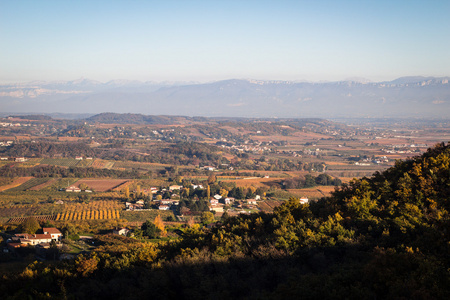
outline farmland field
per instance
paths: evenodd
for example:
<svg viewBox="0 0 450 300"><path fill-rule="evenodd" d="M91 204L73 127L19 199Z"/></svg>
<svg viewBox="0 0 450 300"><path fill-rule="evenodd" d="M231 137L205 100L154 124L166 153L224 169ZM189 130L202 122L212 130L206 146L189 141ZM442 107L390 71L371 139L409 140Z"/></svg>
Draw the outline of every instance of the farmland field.
<svg viewBox="0 0 450 300"><path fill-rule="evenodd" d="M169 165L154 163L145 163L126 161L127 162L119 161L114 163L114 168L123 170L128 169L136 169L148 171L149 170L159 170L163 169Z"/></svg>
<svg viewBox="0 0 450 300"><path fill-rule="evenodd" d="M173 212L171 211L155 210L150 210L148 211L122 211L122 215L123 219L125 219L130 222L144 222L148 220L152 220L152 221L159 215L161 216L163 220L167 218L169 216L173 216Z"/></svg>
<svg viewBox="0 0 450 300"><path fill-rule="evenodd" d="M72 167L77 166L77 164L81 161L71 158L45 158L39 163L44 164L59 166L68 167Z"/></svg>
<svg viewBox="0 0 450 300"><path fill-rule="evenodd" d="M12 180L14 181L6 185L2 186L0 186L0 192L3 191L17 187L23 184L29 180L33 178L34 177L19 177Z"/></svg>
<svg viewBox="0 0 450 300"><path fill-rule="evenodd" d="M261 201L258 205L258 206L262 211L271 213L275 207L279 206L285 202L286 201L278 200L264 200L266 201Z"/></svg>
<svg viewBox="0 0 450 300"><path fill-rule="evenodd" d="M52 179L52 178L45 177L43 178L32 178L29 180L18 186L11 189L9 189L9 192L19 191L23 191L28 190L46 183Z"/></svg>
<svg viewBox="0 0 450 300"><path fill-rule="evenodd" d="M29 190L38 191L47 187L50 186L58 180L55 178L48 178L50 179L40 184L34 186L30 188L29 189Z"/></svg>
<svg viewBox="0 0 450 300"><path fill-rule="evenodd" d="M53 221L57 218L56 217L55 215L40 215L38 216L32 216L38 221ZM7 223L10 223L19 224L25 221L28 217L15 217L10 219L9 219Z"/></svg>
<svg viewBox="0 0 450 300"><path fill-rule="evenodd" d="M304 197L306 197L310 199L317 199L330 196L332 191L336 190L334 186L317 186L312 188L298 189L289 189L288 191L293 195L299 198Z"/></svg>
<svg viewBox="0 0 450 300"><path fill-rule="evenodd" d="M98 192L103 192L107 191L112 190L128 182L128 180L118 179L82 179L78 181L77 180L76 184L78 187L82 184L84 184L88 186L88 188Z"/></svg>

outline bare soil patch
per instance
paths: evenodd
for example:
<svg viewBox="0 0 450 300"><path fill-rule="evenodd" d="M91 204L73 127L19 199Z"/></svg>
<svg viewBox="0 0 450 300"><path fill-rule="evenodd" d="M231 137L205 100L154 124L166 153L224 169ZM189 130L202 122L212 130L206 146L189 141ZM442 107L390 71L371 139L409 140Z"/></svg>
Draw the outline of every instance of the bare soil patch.
<svg viewBox="0 0 450 300"><path fill-rule="evenodd" d="M78 181L77 180L76 185L79 187L81 184L85 184L89 188L99 192L103 192L112 190L118 187L127 182L128 182L128 180L120 179L82 179Z"/></svg>

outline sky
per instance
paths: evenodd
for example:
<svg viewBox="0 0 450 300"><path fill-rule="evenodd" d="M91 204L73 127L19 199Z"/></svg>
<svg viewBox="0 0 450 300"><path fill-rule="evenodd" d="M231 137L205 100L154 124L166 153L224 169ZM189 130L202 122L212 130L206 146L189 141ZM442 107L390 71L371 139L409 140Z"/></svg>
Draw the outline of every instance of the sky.
<svg viewBox="0 0 450 300"><path fill-rule="evenodd" d="M245 79L308 81L333 81L354 78L364 78L374 81L392 80L404 76L450 76L450 1L378 0L339 1L231 0L215 0L194 1L188 0L132 1L48 1L0 0L0 82L22 82L36 80L74 80L82 77L104 82L116 79L148 81L190 81L207 82L232 78Z"/></svg>

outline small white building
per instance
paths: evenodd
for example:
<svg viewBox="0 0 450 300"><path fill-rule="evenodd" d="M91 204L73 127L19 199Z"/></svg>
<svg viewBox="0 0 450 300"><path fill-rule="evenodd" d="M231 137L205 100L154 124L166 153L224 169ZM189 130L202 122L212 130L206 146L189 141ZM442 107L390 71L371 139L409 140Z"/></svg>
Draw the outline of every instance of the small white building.
<svg viewBox="0 0 450 300"><path fill-rule="evenodd" d="M123 236L127 236L127 235L130 231L130 229L124 227L120 228L117 228L117 227L113 229L113 234L121 235Z"/></svg>

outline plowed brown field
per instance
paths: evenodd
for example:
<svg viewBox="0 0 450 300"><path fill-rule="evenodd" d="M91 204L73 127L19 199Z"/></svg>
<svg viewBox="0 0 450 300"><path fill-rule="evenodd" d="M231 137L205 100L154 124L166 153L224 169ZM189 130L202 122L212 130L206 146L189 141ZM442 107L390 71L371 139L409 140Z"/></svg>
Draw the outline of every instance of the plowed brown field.
<svg viewBox="0 0 450 300"><path fill-rule="evenodd" d="M77 180L76 184L78 187L82 184L87 184L88 188L92 189L96 191L103 192L111 190L127 182L128 182L128 180L120 179L82 179L78 181Z"/></svg>

